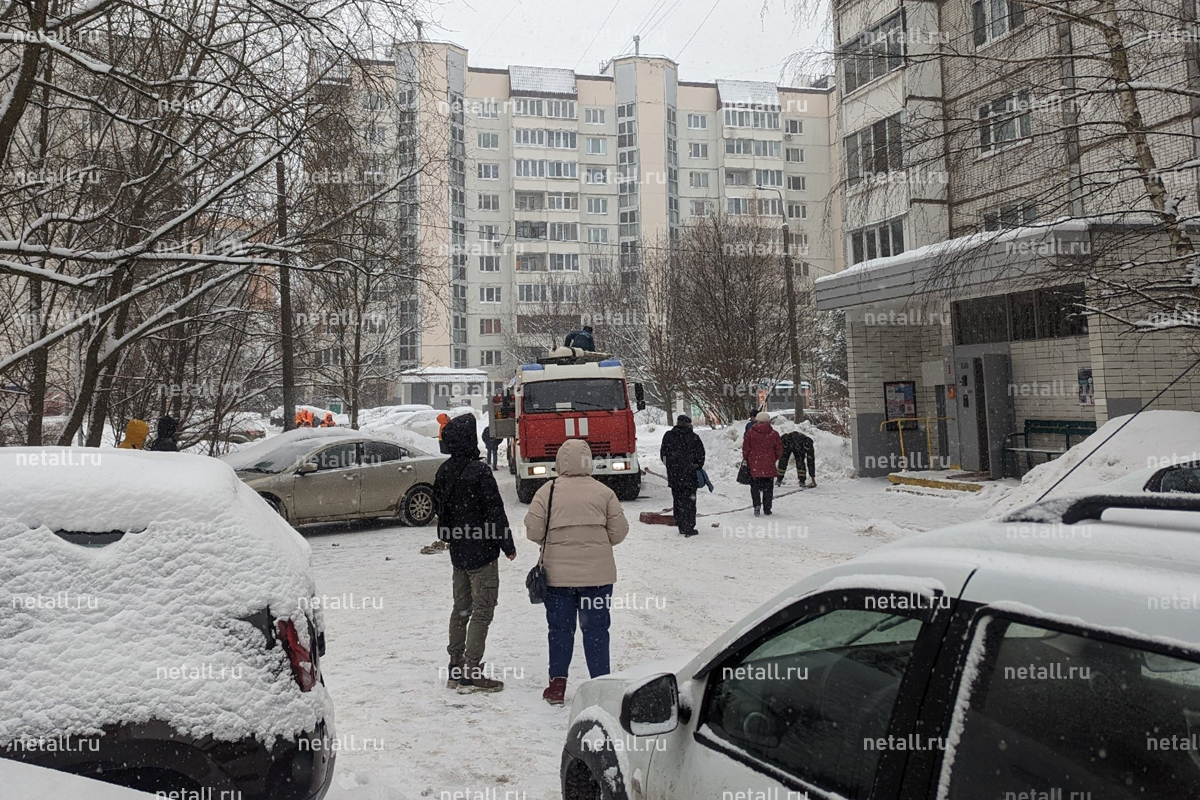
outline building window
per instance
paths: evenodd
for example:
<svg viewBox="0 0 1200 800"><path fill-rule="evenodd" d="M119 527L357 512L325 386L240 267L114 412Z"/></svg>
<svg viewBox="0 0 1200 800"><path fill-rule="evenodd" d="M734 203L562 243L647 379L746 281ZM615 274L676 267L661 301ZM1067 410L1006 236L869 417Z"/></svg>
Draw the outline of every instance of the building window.
<svg viewBox="0 0 1200 800"><path fill-rule="evenodd" d="M514 146L521 147L541 147L545 146L546 129L536 129L518 128L514 130Z"/></svg>
<svg viewBox="0 0 1200 800"><path fill-rule="evenodd" d="M974 44L978 47L1001 37L1024 24L1025 12L1023 4L1015 0L974 0L971 4Z"/></svg>
<svg viewBox="0 0 1200 800"><path fill-rule="evenodd" d="M556 149L577 149L577 135L574 131L556 130L548 130L546 133L546 147Z"/></svg>
<svg viewBox="0 0 1200 800"><path fill-rule="evenodd" d="M515 206L516 210L529 211L543 210L544 206L544 195L539 192L517 192L515 195Z"/></svg>
<svg viewBox="0 0 1200 800"><path fill-rule="evenodd" d="M565 211L578 211L579 207L579 198L578 194L570 193L549 193L546 198L548 210Z"/></svg>
<svg viewBox="0 0 1200 800"><path fill-rule="evenodd" d="M578 241L578 223L555 222L549 225L549 239L552 241Z"/></svg>
<svg viewBox="0 0 1200 800"><path fill-rule="evenodd" d="M607 140L601 137L590 137L586 139L586 153L589 155L605 155L607 152Z"/></svg>
<svg viewBox="0 0 1200 800"><path fill-rule="evenodd" d="M608 198L599 198L589 197L587 200L587 212L590 214L608 214Z"/></svg>
<svg viewBox="0 0 1200 800"><path fill-rule="evenodd" d="M498 104L493 100L488 99L478 104L478 117L482 119L498 119Z"/></svg>
<svg viewBox="0 0 1200 800"><path fill-rule="evenodd" d="M513 100L513 114L516 116L543 116L543 101L539 99L518 98Z"/></svg>
<svg viewBox="0 0 1200 800"><path fill-rule="evenodd" d="M502 332L502 320L498 318L482 318L480 321L480 335L500 335Z"/></svg>
<svg viewBox="0 0 1200 800"><path fill-rule="evenodd" d="M903 34L900 14L895 15L868 29L842 47L842 57L845 92L849 93L877 78L903 66Z"/></svg>
<svg viewBox="0 0 1200 800"><path fill-rule="evenodd" d="M709 173L693 171L689 173L689 186L692 188L709 188L710 182Z"/></svg>
<svg viewBox="0 0 1200 800"><path fill-rule="evenodd" d="M585 123L593 125L601 125L605 124L605 109L595 108L585 109Z"/></svg>
<svg viewBox="0 0 1200 800"><path fill-rule="evenodd" d="M547 294L545 284L518 284L518 301L524 303L541 302L545 302Z"/></svg>
<svg viewBox="0 0 1200 800"><path fill-rule="evenodd" d="M903 154L900 115L891 116L845 138L845 148L847 163L847 180L850 185L855 185L868 175L885 173L903 168Z"/></svg>
<svg viewBox="0 0 1200 800"><path fill-rule="evenodd" d="M500 256L496 255L479 256L479 268L481 272L500 272Z"/></svg>
<svg viewBox="0 0 1200 800"><path fill-rule="evenodd" d="M983 212L984 231L994 231L1031 225L1037 220L1037 207L1035 202L1030 201L1003 205L996 209Z"/></svg>
<svg viewBox="0 0 1200 800"><path fill-rule="evenodd" d="M543 272L547 271L546 260L546 254L543 253L539 254L529 254L518 256L516 262L517 271L524 272Z"/></svg>
<svg viewBox="0 0 1200 800"><path fill-rule="evenodd" d="M459 369L468 367L468 352L467 348L460 348L456 347L452 349L452 358L453 368Z"/></svg>
<svg viewBox="0 0 1200 800"><path fill-rule="evenodd" d="M695 130L707 130L707 116L698 114L688 114L687 119L688 129Z"/></svg>
<svg viewBox="0 0 1200 800"><path fill-rule="evenodd" d="M866 260L897 255L905 251L905 243L902 217L870 226L853 232L849 235L851 246L851 263L856 264Z"/></svg>
<svg viewBox="0 0 1200 800"><path fill-rule="evenodd" d="M1086 335L1089 329L1087 315L1081 308L1086 303L1084 285L1077 284L953 302L951 306L955 344L964 345L1060 338Z"/></svg>
<svg viewBox="0 0 1200 800"><path fill-rule="evenodd" d="M550 118L571 119L576 119L576 104L574 101L562 100L547 100L545 103L545 116Z"/></svg>
<svg viewBox="0 0 1200 800"><path fill-rule="evenodd" d="M1028 90L1023 90L982 105L979 110L980 151L986 153L1005 148L1026 139L1031 136L1030 121L1030 94Z"/></svg>
<svg viewBox="0 0 1200 800"><path fill-rule="evenodd" d="M760 140L754 140L754 153L755 157L766 158L782 158L782 143L778 141Z"/></svg>
<svg viewBox="0 0 1200 800"><path fill-rule="evenodd" d="M607 228L588 228L588 243L609 243L609 232Z"/></svg>
<svg viewBox="0 0 1200 800"><path fill-rule="evenodd" d="M724 109L725 126L730 127L747 127L778 130L780 126L780 111L761 111L741 110L737 108L730 107Z"/></svg>
<svg viewBox="0 0 1200 800"><path fill-rule="evenodd" d="M369 91L363 95L363 107L368 110L377 111L386 108L387 102L387 98L382 93Z"/></svg>
<svg viewBox="0 0 1200 800"><path fill-rule="evenodd" d="M618 123L618 148L631 148L637 146L636 121L631 120Z"/></svg>
<svg viewBox="0 0 1200 800"><path fill-rule="evenodd" d="M608 170L605 168L589 168L586 173L586 183L599 185L608 183Z"/></svg>
<svg viewBox="0 0 1200 800"><path fill-rule="evenodd" d="M547 222L542 222L518 220L515 225L515 232L516 238L528 240L544 240L547 236Z"/></svg>
<svg viewBox="0 0 1200 800"><path fill-rule="evenodd" d="M365 128L364 134L365 140L369 143L385 143L387 136L387 131L386 127L370 125Z"/></svg>
<svg viewBox="0 0 1200 800"><path fill-rule="evenodd" d="M498 211L500 207L499 195L495 194L478 194L478 206L479 210L488 211Z"/></svg>
<svg viewBox="0 0 1200 800"><path fill-rule="evenodd" d="M515 176L525 178L545 178L547 161L542 160L518 159L515 163Z"/></svg>
<svg viewBox="0 0 1200 800"><path fill-rule="evenodd" d="M500 238L499 233L499 227L495 225L483 225L479 227L479 240L487 242L498 242Z"/></svg>
<svg viewBox="0 0 1200 800"><path fill-rule="evenodd" d="M725 143L725 151L727 155L750 156L753 154L753 140L749 139L727 139Z"/></svg>
<svg viewBox="0 0 1200 800"><path fill-rule="evenodd" d="M755 185L759 187L783 187L783 170L755 170Z"/></svg>
<svg viewBox="0 0 1200 800"><path fill-rule="evenodd" d="M786 148L786 161L793 163L804 163L805 160L803 148L793 147Z"/></svg>
<svg viewBox="0 0 1200 800"><path fill-rule="evenodd" d="M788 211L788 217L794 219L807 220L807 207L805 204L797 203L789 203L787 207Z"/></svg>
<svg viewBox="0 0 1200 800"><path fill-rule="evenodd" d="M546 162L546 177L553 179L572 179L577 178L577 162L552 161Z"/></svg>
<svg viewBox="0 0 1200 800"><path fill-rule="evenodd" d="M786 122L786 132L791 135L803 135L803 120L797 119L791 119Z"/></svg>
<svg viewBox="0 0 1200 800"><path fill-rule="evenodd" d="M788 176L787 181L787 189L794 191L806 191L806 176Z"/></svg>
<svg viewBox="0 0 1200 800"><path fill-rule="evenodd" d="M698 143L694 142L689 144L689 157L693 159L704 159L708 158L708 143Z"/></svg>
<svg viewBox="0 0 1200 800"><path fill-rule="evenodd" d="M480 303L493 304L501 303L502 287L488 286L481 286L479 289L479 299Z"/></svg>
<svg viewBox="0 0 1200 800"><path fill-rule="evenodd" d="M762 216L780 216L782 209L778 198L727 198L727 213L731 216L757 215Z"/></svg>
<svg viewBox="0 0 1200 800"><path fill-rule="evenodd" d="M549 265L550 271L564 271L579 272L579 254L572 254L554 253L550 254Z"/></svg>
<svg viewBox="0 0 1200 800"><path fill-rule="evenodd" d="M712 216L714 212L714 207L712 201L706 200L690 200L690 213L692 217L705 217Z"/></svg>
<svg viewBox="0 0 1200 800"><path fill-rule="evenodd" d="M499 180L499 164L490 164L482 163L478 165L478 178L481 180Z"/></svg>
<svg viewBox="0 0 1200 800"><path fill-rule="evenodd" d="M498 350L484 350L480 352L480 366L502 366L502 351Z"/></svg>
<svg viewBox="0 0 1200 800"><path fill-rule="evenodd" d="M482 132L478 134L478 147L484 149L499 149L499 133L488 133Z"/></svg>
<svg viewBox="0 0 1200 800"><path fill-rule="evenodd" d="M746 186L750 184L750 172L747 170L739 170L727 169L725 174L727 178L725 182L727 186Z"/></svg>

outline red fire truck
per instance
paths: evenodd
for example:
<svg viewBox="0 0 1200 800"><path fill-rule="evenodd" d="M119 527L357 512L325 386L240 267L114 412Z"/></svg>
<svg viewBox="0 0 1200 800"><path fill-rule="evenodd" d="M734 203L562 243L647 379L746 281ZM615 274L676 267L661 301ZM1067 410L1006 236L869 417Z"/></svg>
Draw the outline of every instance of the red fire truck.
<svg viewBox="0 0 1200 800"><path fill-rule="evenodd" d="M593 455L593 476L611 487L622 501L636 499L641 487L641 470L637 454L634 411L646 408L642 384L634 384L632 401L623 363L612 355L560 347L535 363L522 365L505 396L493 399L491 414L492 436L509 439L509 471L515 475L518 497L522 503L530 503L539 486L556 476L555 458L559 448L569 439L586 439Z"/></svg>

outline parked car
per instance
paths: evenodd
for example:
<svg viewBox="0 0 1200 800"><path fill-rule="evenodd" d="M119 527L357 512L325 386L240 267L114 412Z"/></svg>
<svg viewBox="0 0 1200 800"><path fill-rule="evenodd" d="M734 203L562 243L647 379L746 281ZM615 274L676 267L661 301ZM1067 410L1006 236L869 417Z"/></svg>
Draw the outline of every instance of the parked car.
<svg viewBox="0 0 1200 800"><path fill-rule="evenodd" d="M432 523L436 512L432 487L437 469L447 456L430 454L388 438L361 434L331 438L302 438L263 452L263 457L251 463L239 458L238 476L293 525L375 518L398 517L409 526L424 526Z"/></svg>
<svg viewBox="0 0 1200 800"><path fill-rule="evenodd" d="M1071 497L1031 507L1000 521L984 521L909 538L807 578L773 599L684 664L648 666L587 681L575 693L561 766L563 798L686 800L697 797L1000 800L1007 798L1200 798L1200 634L1196 602L1200 595L1200 499L1191 496Z"/></svg>
<svg viewBox="0 0 1200 800"><path fill-rule="evenodd" d="M321 674L324 628L307 543L221 461L197 455L86 448L3 448L0 459L0 582L7 594L0 618L0 747L1 757L175 797L238 797L242 800L319 800L327 792L334 770L332 703Z"/></svg>
<svg viewBox="0 0 1200 800"><path fill-rule="evenodd" d="M1174 494L1172 493L1200 494L1200 455L1194 455L1164 466L1152 466L1103 485L1102 490L1106 493L1137 493L1144 492Z"/></svg>
<svg viewBox="0 0 1200 800"><path fill-rule="evenodd" d="M53 798L88 800L153 800L155 795L145 793L79 776L0 758L0 784L5 787L4 800L46 800Z"/></svg>

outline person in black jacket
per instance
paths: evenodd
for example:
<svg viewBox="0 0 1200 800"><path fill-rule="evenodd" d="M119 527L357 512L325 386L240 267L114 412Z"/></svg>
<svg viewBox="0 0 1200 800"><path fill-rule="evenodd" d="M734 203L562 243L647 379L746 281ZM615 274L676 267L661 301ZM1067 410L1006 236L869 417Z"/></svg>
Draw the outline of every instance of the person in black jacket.
<svg viewBox="0 0 1200 800"><path fill-rule="evenodd" d="M173 417L166 415L159 419L157 425L157 436L148 449L152 451L177 452L178 448L176 438L178 423Z"/></svg>
<svg viewBox="0 0 1200 800"><path fill-rule="evenodd" d="M442 430L442 442L450 458L440 466L435 478L434 492L438 511L438 538L447 543L453 568L453 611L450 619L448 652L450 658L448 687L467 693L476 691L495 692L503 689L503 683L487 677L481 665L489 627L497 604L499 584L498 558L501 551L512 561L516 556L514 541L498 486L492 471L480 459L475 416L463 415L451 419Z"/></svg>
<svg viewBox="0 0 1200 800"><path fill-rule="evenodd" d="M696 524L696 498L698 487L697 471L703 468L705 461L705 448L699 436L694 432L691 419L685 415L679 415L675 426L663 436L660 449L660 458L666 467L668 482L672 494L674 520L679 533L686 537L698 535Z"/></svg>
<svg viewBox="0 0 1200 800"><path fill-rule="evenodd" d="M796 429L782 434L783 454L778 464L778 470L777 485L782 487L790 461L794 457L796 462L800 485L804 487L807 475L810 481L809 488L815 488L815 449L813 440Z"/></svg>
<svg viewBox="0 0 1200 800"><path fill-rule="evenodd" d="M593 328L589 325L582 328L582 330L576 330L569 333L565 339L564 343L566 347L574 347L585 351L592 352L596 350Z"/></svg>

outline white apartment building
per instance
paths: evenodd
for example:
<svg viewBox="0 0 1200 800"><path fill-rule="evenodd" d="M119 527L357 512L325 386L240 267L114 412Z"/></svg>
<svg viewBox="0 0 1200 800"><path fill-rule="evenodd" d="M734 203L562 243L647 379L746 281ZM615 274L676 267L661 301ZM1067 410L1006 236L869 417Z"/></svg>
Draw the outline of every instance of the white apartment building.
<svg viewBox="0 0 1200 800"><path fill-rule="evenodd" d="M679 66L668 58L638 55L615 58L600 75L580 75L568 70L523 66L495 69L470 66L467 51L453 44L422 41L398 45L394 67L399 126L400 146L385 149L425 165L414 190L415 228L424 262L432 267L426 291L418 300L423 329L406 354L423 367L483 368L495 382L508 380L517 365L547 345L550 329L560 337L588 315L577 303L580 284L598 273L613 271L635 282L643 247L656 246L692 220L716 213L756 214L765 220L788 216L798 277L808 280L837 270L840 259L831 230L831 89L739 81L693 82L679 80Z"/></svg>

